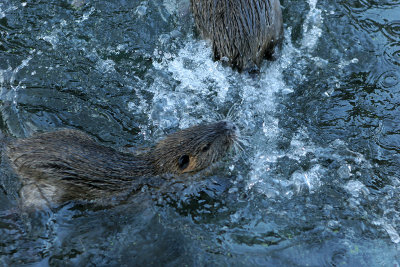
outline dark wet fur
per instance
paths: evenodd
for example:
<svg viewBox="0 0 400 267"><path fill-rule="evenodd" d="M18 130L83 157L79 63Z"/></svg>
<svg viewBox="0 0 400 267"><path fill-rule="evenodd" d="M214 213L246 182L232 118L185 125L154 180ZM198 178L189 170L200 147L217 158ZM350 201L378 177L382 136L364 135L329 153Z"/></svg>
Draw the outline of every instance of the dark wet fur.
<svg viewBox="0 0 400 267"><path fill-rule="evenodd" d="M274 47L281 42L283 34L283 25L282 14L279 0L191 0L192 4L192 10L196 25L203 37L211 40L213 48L214 58L216 61L227 57L229 65L240 71L245 70L252 72L258 69L263 58L273 59Z"/></svg>
<svg viewBox="0 0 400 267"><path fill-rule="evenodd" d="M52 203L60 203L68 200L79 199L93 200L113 196L132 187L132 181L144 176L154 176L162 174L181 174L189 172L196 172L205 168L225 155L236 139L237 128L232 123L222 121L214 123L200 125L179 131L166 137L152 148L146 151L130 154L117 151L111 148L100 145L87 135L77 130L64 130L40 134L26 139L20 139L8 145L7 154L15 171L22 179L23 186L20 192L21 197L27 206L40 206ZM42 203L36 203L38 198L42 198Z"/></svg>

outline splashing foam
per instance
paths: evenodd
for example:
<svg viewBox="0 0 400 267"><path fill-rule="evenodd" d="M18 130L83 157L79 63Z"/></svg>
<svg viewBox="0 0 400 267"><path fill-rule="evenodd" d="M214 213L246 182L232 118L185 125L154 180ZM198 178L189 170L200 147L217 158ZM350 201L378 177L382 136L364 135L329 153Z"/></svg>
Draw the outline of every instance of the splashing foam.
<svg viewBox="0 0 400 267"><path fill-rule="evenodd" d="M400 241L400 236L394 227L384 219L380 218L380 219L374 221L373 224L380 226L386 231L390 238L393 243L398 244Z"/></svg>
<svg viewBox="0 0 400 267"><path fill-rule="evenodd" d="M11 6L7 8L4 3L0 3L0 19L4 18L8 12L10 12L18 9L18 7L16 6ZM23 3L22 6L24 6Z"/></svg>
<svg viewBox="0 0 400 267"><path fill-rule="evenodd" d="M184 128L205 120L214 120L219 115L217 109L225 107L231 92L236 92L241 102L238 107L235 116L239 125L252 136L252 144L255 150L249 160L253 169L249 173L248 189L257 184L258 189L265 192L265 188L276 188L274 184L268 184L268 167L281 156L277 151L272 149L270 144L277 141L280 135L279 122L274 116L276 105L274 97L277 92L287 93L294 91L285 84L282 74L284 70L292 65L295 59L299 61L304 55L303 50L308 50L315 48L322 31L320 27L322 22L321 10L317 9L315 0L309 0L310 10L304 23L303 46L299 49L294 48L288 40L284 46L281 55L277 61L267 64L262 67L259 80L254 80L246 76L233 71L228 67L223 67L221 63L213 61L211 49L206 42L193 39L185 40L186 45L178 51L176 55L154 50L154 57L161 59L152 63L157 71L169 73L175 82L171 82L168 78L156 75L155 80L146 91L154 94L151 102L143 103L139 109L146 110L150 121L162 131L172 127ZM292 191L302 192L304 187L309 192L314 192L321 184L319 180L321 175L322 167L316 165L304 172L296 171L283 190L288 193L288 188L297 188ZM313 150L313 147L304 148L304 144L299 136L298 142L292 142L292 149L287 156L296 157L305 150ZM291 29L287 29L285 39L290 40ZM300 72L299 81L306 79ZM278 191L282 189L279 185Z"/></svg>
<svg viewBox="0 0 400 267"><path fill-rule="evenodd" d="M10 66L8 69L4 70L0 70L0 79L1 99L5 101L8 101L12 103L15 110L17 110L17 104L16 100L18 96L18 92L21 87L21 82L16 86L14 85L15 79L18 73L19 72L28 65L32 58L32 56L27 56L29 57L23 60L22 60L21 64L14 69L13 70ZM9 85L10 83L11 90L7 90L3 85L8 79Z"/></svg>
<svg viewBox="0 0 400 267"><path fill-rule="evenodd" d="M96 64L96 69L101 72L104 73L110 73L115 72L115 62L113 60L109 59L105 60L99 59L97 63Z"/></svg>
<svg viewBox="0 0 400 267"><path fill-rule="evenodd" d="M176 127L185 128L198 123L204 120L215 120L215 115L211 111L224 104L226 100L227 94L231 87L227 73L232 73L232 71L222 66L218 62L214 62L209 48L205 42L192 39L189 39L184 47L178 52L178 56L168 54L164 54L160 62L154 62L153 64L156 70L167 72L178 84L169 81L165 81L165 78L157 76L148 91L154 94L152 101L147 107L149 116L154 125L162 129L167 129L171 127ZM198 114L202 114L204 119L199 119ZM158 51L155 51L155 56L158 56Z"/></svg>
<svg viewBox="0 0 400 267"><path fill-rule="evenodd" d="M174 54L161 49L154 51L153 64L156 73L160 72L168 75L153 75L154 79L148 88L136 91L138 98L143 100L138 107L133 103L127 104L136 111L141 110L143 114L148 114L149 120L157 130L150 136L160 136L171 128L185 128L201 122L218 118L219 109L226 109L227 103L239 100L235 114L235 121L251 138L251 147L247 148L248 156L246 160L251 169L246 176L247 190L269 198L291 198L296 194L315 194L323 184L323 179L329 171L317 161L311 162L306 169L298 168L291 172L283 179L273 173L274 164L283 158L299 163L310 153L337 159L342 165L337 174L344 180L353 179L343 187L351 194L350 198L355 200L368 194L366 187L356 181L351 166L347 164L338 151L343 151L341 147L347 144L331 144L326 148L317 147L311 142L306 129L300 129L292 139L289 148L283 152L274 148L276 143L281 137L279 121L274 115L276 111L275 93L289 93L294 90L285 84L282 72L297 62L302 63L306 58L321 64L326 64L321 59L313 57L309 54L316 46L321 35L322 13L316 7L316 1L309 0L310 10L303 25L304 33L301 47L297 49L290 43L291 29L286 29L285 44L278 60L264 64L258 80L251 79L244 74L240 74L221 64L213 61L210 46L205 42L190 37L185 41L185 45ZM368 165L363 156L351 151L347 151L348 157L357 164ZM299 68L296 78L300 83L307 78ZM142 132L145 136L150 135L151 126L143 125ZM160 47L164 45L160 38ZM392 235L393 231L387 231ZM148 98L149 92L152 97Z"/></svg>
<svg viewBox="0 0 400 267"><path fill-rule="evenodd" d="M221 103L225 101L226 94L229 89L230 85L227 79L226 70L219 63L211 60L212 56L209 48L204 41L198 41L193 39L188 42L185 47L179 51L179 57L174 58L171 60L164 60L161 64L155 63L155 67L159 69L165 69L172 74L172 77L181 83L175 90L179 92L190 92L195 94L208 96L212 94L217 94L216 100Z"/></svg>
<svg viewBox="0 0 400 267"><path fill-rule="evenodd" d="M291 142L289 152L282 154L270 147L277 141L280 136L279 122L272 114L275 110L274 94L279 91L284 93L293 91L284 84L282 76L282 71L291 65L294 61L301 60L304 56L304 50L311 51L315 48L322 32L321 26L322 22L321 10L316 8L316 0L309 0L310 10L303 25L304 32L303 33L302 47L298 50L293 47L290 43L285 45L280 59L267 69L262 79L262 83L266 90L245 90L241 98L248 103L243 106L249 107L245 116L247 121L253 121L255 113L263 116L264 120L262 129L264 136L258 136L260 145L257 145L257 150L251 162L253 167L249 175L249 182L247 188L249 190L255 186L256 192L265 194L268 197L273 197L279 194L290 198L295 193L300 193L305 192L302 188L307 188L307 193L313 193L322 184L320 180L321 176L324 171L322 167L317 164L304 171L296 170L289 179L284 181L275 178L270 172L273 164L277 162L279 158L286 157L298 161L300 157L311 151L315 151L316 148L311 144L307 144L308 137L305 129L300 129L298 133ZM304 81L306 78L299 70L298 77L299 82ZM285 40L291 40L290 36L285 36ZM290 35L290 29L285 33ZM270 194L271 189L276 194Z"/></svg>
<svg viewBox="0 0 400 267"><path fill-rule="evenodd" d="M321 10L316 8L316 6L317 0L310 0L309 2L310 10L303 25L303 29L304 29L303 35L302 46L310 51L313 50L322 34L322 30L321 28L323 20L321 13L322 13Z"/></svg>
<svg viewBox="0 0 400 267"><path fill-rule="evenodd" d="M33 56L28 56L28 58L22 60L21 64L14 69L10 67L4 70L0 70L0 99L11 104L10 106L16 115L16 118L12 118L13 122L12 125L8 124L8 128L13 129L15 125L20 125L24 135L28 132L25 128L25 122L20 118L20 114L18 108L17 101L20 88L25 88L25 85L23 85L23 81L19 81L17 85L13 84L15 83L17 74L24 68L28 66ZM8 89L8 86L4 86L7 82L11 90ZM19 122L16 123L15 119ZM33 50L32 53L36 51Z"/></svg>

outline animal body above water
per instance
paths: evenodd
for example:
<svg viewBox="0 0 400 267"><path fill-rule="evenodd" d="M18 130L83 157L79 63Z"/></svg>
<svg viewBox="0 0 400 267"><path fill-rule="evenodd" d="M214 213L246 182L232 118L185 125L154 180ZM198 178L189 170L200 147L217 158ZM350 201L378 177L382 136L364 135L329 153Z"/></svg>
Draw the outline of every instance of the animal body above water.
<svg viewBox="0 0 400 267"><path fill-rule="evenodd" d="M145 151L132 154L123 153L97 143L85 133L75 130L64 130L39 134L29 138L16 140L7 146L6 152L13 168L22 181L22 186L20 193L23 206L34 209L75 199L94 200L112 196L128 189L135 178L146 176L154 176L167 173L174 174L192 173L202 170L223 157L237 140L239 132L237 128L233 123L226 121L220 121L215 123L203 124L175 132L159 142L153 147Z"/></svg>
<svg viewBox="0 0 400 267"><path fill-rule="evenodd" d="M279 0L191 0L193 13L196 25L202 36L206 39L211 39L215 61L226 58L231 66L239 71L246 70L250 71L259 67L263 58L273 59L274 47L280 43L283 38L283 24L282 13Z"/></svg>

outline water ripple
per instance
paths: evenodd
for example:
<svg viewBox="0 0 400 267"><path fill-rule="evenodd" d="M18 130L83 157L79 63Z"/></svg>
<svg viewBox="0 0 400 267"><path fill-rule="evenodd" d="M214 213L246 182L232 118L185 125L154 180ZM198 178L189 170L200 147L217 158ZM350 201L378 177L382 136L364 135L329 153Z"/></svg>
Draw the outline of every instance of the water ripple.
<svg viewBox="0 0 400 267"><path fill-rule="evenodd" d="M400 44L396 42L392 42L394 43L389 43L385 48L383 54L385 60L389 63L391 63L400 66Z"/></svg>
<svg viewBox="0 0 400 267"><path fill-rule="evenodd" d="M389 39L393 41L400 41L400 20L397 20L389 22L383 27L383 34Z"/></svg>
<svg viewBox="0 0 400 267"><path fill-rule="evenodd" d="M389 70L391 71L387 71L381 74L379 78L378 83L382 88L390 88L394 87L399 84L400 80L398 72L393 70Z"/></svg>
<svg viewBox="0 0 400 267"><path fill-rule="evenodd" d="M370 5L381 6L389 6L396 5L400 3L400 0L380 0L378 1L370 0L368 1L372 4Z"/></svg>
<svg viewBox="0 0 400 267"><path fill-rule="evenodd" d="M369 18L367 18L359 20L359 24L362 29L366 31L371 33L375 33L379 31L382 27L379 23L374 20L373 20Z"/></svg>
<svg viewBox="0 0 400 267"><path fill-rule="evenodd" d="M361 13L365 11L370 7L370 3L368 3L368 0L358 0L360 1L355 1L352 3L353 1L342 1L343 6L344 6L352 12L355 13Z"/></svg>

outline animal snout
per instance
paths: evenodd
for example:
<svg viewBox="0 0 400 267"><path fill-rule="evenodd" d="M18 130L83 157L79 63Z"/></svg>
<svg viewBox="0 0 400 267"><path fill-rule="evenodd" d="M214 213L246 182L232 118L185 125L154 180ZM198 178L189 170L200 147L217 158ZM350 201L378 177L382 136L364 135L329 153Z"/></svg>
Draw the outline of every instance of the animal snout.
<svg viewBox="0 0 400 267"><path fill-rule="evenodd" d="M233 123L229 121L223 121L225 129L231 132L236 135L238 134L239 130L237 126Z"/></svg>

